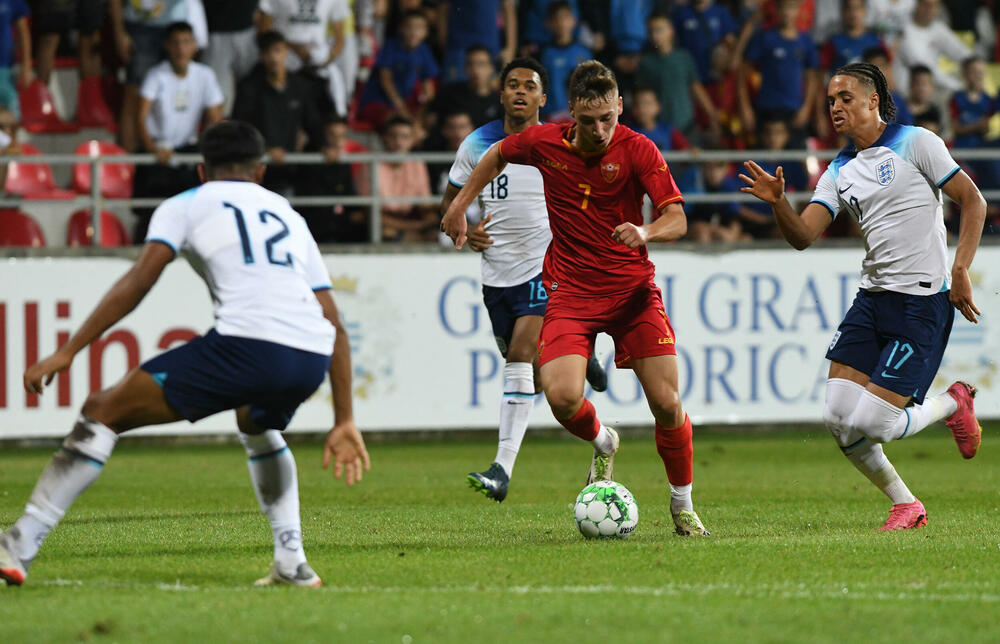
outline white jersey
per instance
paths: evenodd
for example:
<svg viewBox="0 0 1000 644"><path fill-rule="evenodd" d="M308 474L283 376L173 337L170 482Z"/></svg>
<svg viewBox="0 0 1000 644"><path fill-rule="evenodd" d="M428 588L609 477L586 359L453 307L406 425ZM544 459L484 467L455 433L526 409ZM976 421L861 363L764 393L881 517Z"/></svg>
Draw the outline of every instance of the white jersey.
<svg viewBox="0 0 1000 644"><path fill-rule="evenodd" d="M263 340L319 354L332 355L335 329L324 316L314 291L332 288L329 275L316 244L304 220L283 197L254 183L241 181L211 181L164 201L153 214L145 241L160 241L177 252L188 251L188 259L207 284L214 303L217 332L221 334Z"/></svg>
<svg viewBox="0 0 1000 644"><path fill-rule="evenodd" d="M542 176L536 167L509 163L502 173L483 189L478 198L484 217L488 215L492 218L486 225L486 230L495 243L482 253L482 281L484 285L495 287L515 286L526 282L541 273L543 258L551 240ZM490 147L506 137L502 120L495 120L473 131L461 144L449 174L449 182L459 188L464 186L476 165Z"/></svg>
<svg viewBox="0 0 1000 644"><path fill-rule="evenodd" d="M329 56L328 23L337 23L348 19L352 14L347 0L261 0L259 10L273 18L273 28L284 36L289 42L308 45L312 65L322 64ZM290 69L297 69L302 65L294 53L290 57Z"/></svg>
<svg viewBox="0 0 1000 644"><path fill-rule="evenodd" d="M820 179L811 201L825 206L835 218L840 211L846 211L858 220L864 237L867 253L862 266L861 289L885 290L918 295L929 295L950 288L950 274L947 268L947 248L940 188L960 170L941 138L924 128L890 124L872 146L860 151L849 145L833 161Z"/></svg>
<svg viewBox="0 0 1000 644"><path fill-rule="evenodd" d="M225 99L213 70L206 65L192 61L188 65L187 72L183 78L177 76L168 61L163 61L150 69L143 81L140 92L142 97L150 101L152 105L145 122L147 130L155 141L164 142L174 149L196 142L205 109L223 105Z"/></svg>

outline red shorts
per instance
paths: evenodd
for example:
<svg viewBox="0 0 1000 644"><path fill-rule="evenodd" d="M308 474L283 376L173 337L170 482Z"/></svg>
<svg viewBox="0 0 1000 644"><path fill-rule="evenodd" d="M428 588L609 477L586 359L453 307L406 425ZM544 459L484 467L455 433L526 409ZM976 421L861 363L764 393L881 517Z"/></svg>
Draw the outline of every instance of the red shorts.
<svg viewBox="0 0 1000 644"><path fill-rule="evenodd" d="M557 292L550 293L539 341L539 363L543 364L564 355L580 355L589 358L593 352L596 335L603 331L613 338L616 350L615 361L617 368L630 368L631 359L676 354L675 335L663 306L660 290L653 284L641 286L628 293L597 297L567 296Z"/></svg>

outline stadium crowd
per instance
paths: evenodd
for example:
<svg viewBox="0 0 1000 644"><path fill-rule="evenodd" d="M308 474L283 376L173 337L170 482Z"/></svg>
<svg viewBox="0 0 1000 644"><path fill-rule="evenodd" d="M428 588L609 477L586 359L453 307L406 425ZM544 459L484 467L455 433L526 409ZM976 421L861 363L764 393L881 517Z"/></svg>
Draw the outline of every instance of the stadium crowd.
<svg viewBox="0 0 1000 644"><path fill-rule="evenodd" d="M263 133L270 158L265 186L287 196L345 196L370 194L368 166L343 162L342 155L372 149L394 152L453 151L473 129L501 116L497 93L498 69L518 55L540 59L551 77L543 120L568 119L565 84L576 64L594 57L614 69L622 89L626 124L651 138L661 150L764 149L776 151L838 149L844 145L832 131L826 111L826 83L832 71L849 62L868 61L882 68L899 111L898 122L930 128L955 148L997 147L998 86L998 0L105 0L0 0L0 138L7 154L19 154L18 121L52 81L56 67L78 66L80 78L76 122L82 126L103 126L125 151L153 153L158 163L137 168L134 197L167 197L198 183L194 168L172 160L173 153L193 151L201 128L228 117L250 122ZM775 220L766 204L723 200L688 204L689 238L700 242L774 238ZM444 192L449 166L413 161L379 163L377 187L382 196L428 196ZM369 230L365 208L338 206L300 208L319 243L368 241ZM439 216L436 207L394 203L383 206L384 241L431 241L437 239ZM739 189L734 163L670 164L683 193L729 193ZM789 191L811 191L825 165L794 160L760 162L769 173L782 164ZM982 190L1000 189L1000 160L974 160L962 164ZM325 164L298 167L284 161L287 153L323 152ZM835 222L831 235L855 236L858 228L845 217ZM986 232L1000 231L1000 203L991 203ZM151 209L136 211L139 222L134 239L142 241Z"/></svg>

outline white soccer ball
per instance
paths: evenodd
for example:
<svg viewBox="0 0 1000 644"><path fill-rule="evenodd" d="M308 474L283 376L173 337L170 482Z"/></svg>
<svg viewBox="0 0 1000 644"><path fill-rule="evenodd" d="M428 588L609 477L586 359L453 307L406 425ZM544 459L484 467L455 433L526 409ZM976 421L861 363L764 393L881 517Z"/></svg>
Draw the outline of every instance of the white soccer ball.
<svg viewBox="0 0 1000 644"><path fill-rule="evenodd" d="M638 520L638 510L637 505L630 491L619 483L611 481L601 481L587 486L579 493L574 508L574 517L579 530L586 538L625 538L634 531Z"/></svg>

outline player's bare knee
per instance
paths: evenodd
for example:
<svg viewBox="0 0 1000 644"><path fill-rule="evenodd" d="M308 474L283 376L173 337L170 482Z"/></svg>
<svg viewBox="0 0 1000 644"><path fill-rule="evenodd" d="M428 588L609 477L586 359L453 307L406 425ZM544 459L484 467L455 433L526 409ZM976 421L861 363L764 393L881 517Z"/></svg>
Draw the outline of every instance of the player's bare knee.
<svg viewBox="0 0 1000 644"><path fill-rule="evenodd" d="M579 409L582 403L583 397L583 392L579 388L571 387L551 387L545 391L547 401L554 415L558 419L567 419L572 417Z"/></svg>
<svg viewBox="0 0 1000 644"><path fill-rule="evenodd" d="M118 418L118 413L111 401L107 390L90 394L86 400L81 410L83 415L118 432L116 425Z"/></svg>
<svg viewBox="0 0 1000 644"><path fill-rule="evenodd" d="M511 346L508 350L506 357L507 363L514 363L518 362L523 363L531 363L537 358L537 350L534 344L524 346Z"/></svg>
<svg viewBox="0 0 1000 644"><path fill-rule="evenodd" d="M684 413L678 393L673 391L660 395L649 398L648 403L651 411L654 417L659 424L665 427L676 427L684 423Z"/></svg>

